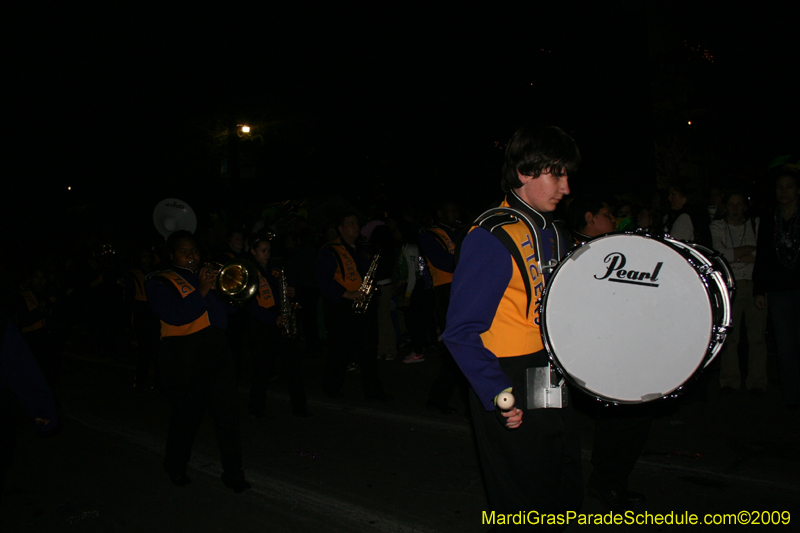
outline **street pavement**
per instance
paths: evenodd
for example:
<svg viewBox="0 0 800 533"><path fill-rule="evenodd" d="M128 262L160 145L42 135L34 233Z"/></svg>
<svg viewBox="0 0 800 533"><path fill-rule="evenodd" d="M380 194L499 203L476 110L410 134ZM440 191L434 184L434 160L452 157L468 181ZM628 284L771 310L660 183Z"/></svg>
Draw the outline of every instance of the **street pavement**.
<svg viewBox="0 0 800 533"><path fill-rule="evenodd" d="M129 355L93 359L74 351L65 358L57 385L63 416L61 432L49 438L39 438L26 425L18 428L18 448L0 504L0 531L158 532L163 531L234 532L485 532L491 527L482 523L483 512L488 510L470 427L458 397L451 403L461 411L450 416L424 409L426 393L439 367L433 349L426 362L381 361L381 375L393 402L366 402L360 392L357 370L349 372L343 401L331 401L320 392L319 380L322 358L306 358L304 363L311 418L293 418L281 379L271 382L267 419L252 420L242 408L242 430L245 472L254 489L238 495L223 486L212 424L206 419L197 437L188 475L194 482L186 487L173 487L161 466L168 411L166 399L154 389L135 393L132 387L133 361ZM721 394L711 375L708 400L661 402L644 452L630 480L631 488L646 493L648 500L636 513L684 515L749 511L788 512L795 525L800 522L800 415L781 406L774 387L763 398ZM675 531L688 527L675 525L574 525L567 531ZM593 419L585 408L579 414L586 478L590 472ZM609 509L587 494L582 513L607 516ZM704 529L724 531L732 527L710 526ZM240 387L243 406L247 387Z"/></svg>

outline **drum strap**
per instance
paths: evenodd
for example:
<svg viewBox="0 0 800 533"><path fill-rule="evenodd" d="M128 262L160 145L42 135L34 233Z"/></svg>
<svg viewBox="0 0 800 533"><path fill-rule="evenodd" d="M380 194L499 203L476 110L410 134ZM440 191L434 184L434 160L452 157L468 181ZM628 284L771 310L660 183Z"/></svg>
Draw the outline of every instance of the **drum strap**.
<svg viewBox="0 0 800 533"><path fill-rule="evenodd" d="M510 207L501 207L488 210L475 221L474 225L484 228L500 240L506 247L520 271L525 287L527 299L527 316L530 311L530 306L533 294L530 277L527 272L526 262L516 242L503 227L510 224L515 224L521 221L526 225L530 233L535 238L536 246L536 252L541 258L542 244L541 233L537 225L530 220L523 211ZM564 252L564 238L561 230L554 221L553 227L556 243L556 257L561 257ZM541 261L542 274L549 274L556 266L558 260L554 259L546 264Z"/></svg>

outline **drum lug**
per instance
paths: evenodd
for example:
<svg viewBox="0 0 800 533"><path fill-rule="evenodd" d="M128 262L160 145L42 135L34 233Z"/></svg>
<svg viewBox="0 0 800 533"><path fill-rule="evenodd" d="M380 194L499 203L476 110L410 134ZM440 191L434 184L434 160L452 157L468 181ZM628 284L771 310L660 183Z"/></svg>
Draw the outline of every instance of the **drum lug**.
<svg viewBox="0 0 800 533"><path fill-rule="evenodd" d="M704 275L708 275L713 272L715 271L715 270L712 265L700 265L698 269L701 274Z"/></svg>

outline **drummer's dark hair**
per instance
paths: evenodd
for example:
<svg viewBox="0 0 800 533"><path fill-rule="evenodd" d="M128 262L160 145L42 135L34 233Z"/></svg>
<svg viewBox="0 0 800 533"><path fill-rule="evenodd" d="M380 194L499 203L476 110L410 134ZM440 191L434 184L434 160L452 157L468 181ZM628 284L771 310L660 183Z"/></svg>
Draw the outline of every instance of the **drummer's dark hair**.
<svg viewBox="0 0 800 533"><path fill-rule="evenodd" d="M263 230L252 234L248 237L246 242L248 250L251 250L257 246L262 242L266 242L271 244L271 241L275 236L269 232L265 230Z"/></svg>
<svg viewBox="0 0 800 533"><path fill-rule="evenodd" d="M338 230L338 227L343 225L346 218L353 216L357 218L360 224L361 218L358 212L354 209L342 209L335 214L335 218L333 219L335 223L335 226Z"/></svg>
<svg viewBox="0 0 800 533"><path fill-rule="evenodd" d="M784 177L788 177L794 180L796 186L800 186L800 174L792 168L784 166L780 168L772 171L773 179L773 183L777 184L778 179Z"/></svg>
<svg viewBox="0 0 800 533"><path fill-rule="evenodd" d="M702 190L698 184L696 179L686 176L678 176L669 181L669 186L687 199L686 209L696 209L705 206L706 202Z"/></svg>
<svg viewBox="0 0 800 533"><path fill-rule="evenodd" d="M181 240L188 239L192 240L196 243L197 241L194 235L190 232L186 230L179 230L171 234L170 234L166 241L166 245L168 250L170 254L174 253L176 249L178 244Z"/></svg>
<svg viewBox="0 0 800 533"><path fill-rule="evenodd" d="M581 157L574 139L558 127L551 126L542 128L521 127L514 134L506 146L501 185L505 193L522 186L517 173L537 178L544 172L549 171L558 176L575 172L580 164Z"/></svg>
<svg viewBox="0 0 800 533"><path fill-rule="evenodd" d="M750 199L747 193L743 189L735 188L727 191L723 194L722 198L723 206L725 206L733 196L742 196L746 204L749 208L750 203Z"/></svg>
<svg viewBox="0 0 800 533"><path fill-rule="evenodd" d="M599 196L584 196L577 196L569 205L566 218L569 226L571 230L580 232L586 227L587 223L585 219L585 213L590 212L595 216L608 203Z"/></svg>

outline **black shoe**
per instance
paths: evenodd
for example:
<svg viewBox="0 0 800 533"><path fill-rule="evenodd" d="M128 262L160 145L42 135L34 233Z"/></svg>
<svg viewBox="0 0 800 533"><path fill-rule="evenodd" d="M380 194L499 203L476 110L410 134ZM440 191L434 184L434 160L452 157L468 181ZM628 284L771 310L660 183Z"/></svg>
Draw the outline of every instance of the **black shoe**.
<svg viewBox="0 0 800 533"><path fill-rule="evenodd" d="M345 395L342 392L338 391L326 391L326 395L331 399L337 400L340 399L345 399Z"/></svg>
<svg viewBox="0 0 800 533"><path fill-rule="evenodd" d="M458 411L454 408L453 408L448 405L439 405L428 402L426 405L426 409L430 411L437 410L445 414L453 414Z"/></svg>
<svg viewBox="0 0 800 533"><path fill-rule="evenodd" d="M184 486L192 483L192 480L186 475L185 471L173 470L165 466L164 468L170 478L172 483L177 486Z"/></svg>
<svg viewBox="0 0 800 533"><path fill-rule="evenodd" d="M610 488L602 489L589 484L589 492L602 502L615 511L625 511L642 504L647 500L644 494L632 491Z"/></svg>
<svg viewBox="0 0 800 533"><path fill-rule="evenodd" d="M234 474L229 474L223 473L221 479L224 485L236 493L241 493L251 488L251 485L245 480L243 472L240 471Z"/></svg>
<svg viewBox="0 0 800 533"><path fill-rule="evenodd" d="M304 411L293 411L293 416L301 418L310 418L314 416L313 413L310 412L306 410L302 410Z"/></svg>

